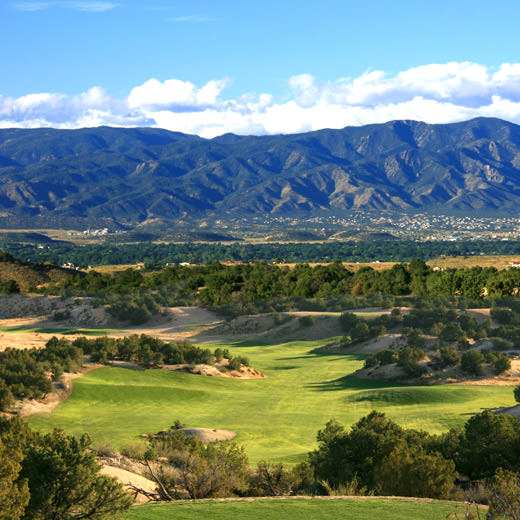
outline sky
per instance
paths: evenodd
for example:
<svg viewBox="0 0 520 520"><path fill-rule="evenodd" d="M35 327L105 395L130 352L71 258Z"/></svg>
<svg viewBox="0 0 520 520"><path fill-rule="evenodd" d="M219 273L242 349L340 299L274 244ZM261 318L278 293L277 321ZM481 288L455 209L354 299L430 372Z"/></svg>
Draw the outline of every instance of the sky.
<svg viewBox="0 0 520 520"><path fill-rule="evenodd" d="M457 122L479 116L498 117L520 124L520 2L509 0L299 0L0 0L0 128L23 127L153 126L210 137L225 133L250 134L290 133L383 122L396 119L413 119L433 123Z"/></svg>

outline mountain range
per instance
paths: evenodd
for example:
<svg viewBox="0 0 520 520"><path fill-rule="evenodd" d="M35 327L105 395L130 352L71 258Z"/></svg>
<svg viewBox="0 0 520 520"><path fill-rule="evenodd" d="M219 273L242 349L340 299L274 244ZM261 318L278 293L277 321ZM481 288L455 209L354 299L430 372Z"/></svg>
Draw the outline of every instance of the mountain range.
<svg viewBox="0 0 520 520"><path fill-rule="evenodd" d="M223 218L269 214L284 216L340 214L356 210L375 210L471 214L488 212L509 215L520 207L520 126L499 119L479 118L465 122L434 125L406 120L335 130L328 129L293 135L245 136L227 134L211 139L153 128L120 128L104 127L73 130L39 129L0 129L0 215L4 220L26 226L28 220L68 223L79 222L104 222L132 225L156 219L169 220L204 217Z"/></svg>

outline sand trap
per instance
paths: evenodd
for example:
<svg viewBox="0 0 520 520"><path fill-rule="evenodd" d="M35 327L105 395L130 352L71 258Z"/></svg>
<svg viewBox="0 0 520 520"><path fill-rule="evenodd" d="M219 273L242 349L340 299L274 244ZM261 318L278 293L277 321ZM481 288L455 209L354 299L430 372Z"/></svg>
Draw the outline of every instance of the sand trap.
<svg viewBox="0 0 520 520"><path fill-rule="evenodd" d="M102 469L100 470L100 474L115 478L127 488L130 492L134 491L128 486L134 486L150 493L155 492L157 487L154 482L142 476L123 469L107 465L103 465ZM151 500L142 494L137 494L134 501L139 504L146 503Z"/></svg>
<svg viewBox="0 0 520 520"><path fill-rule="evenodd" d="M221 441L230 440L234 438L237 434L232 431L221 429L197 428L184 428L179 431L183 431L186 435L190 436L194 436L198 438L203 442L207 443L211 443Z"/></svg>
<svg viewBox="0 0 520 520"><path fill-rule="evenodd" d="M248 366L242 365L240 370L227 370L228 361L224 359L222 362L215 365L199 364L193 365L187 364L165 365L161 368L165 370L184 372L192 374L214 377L242 379L254 379L267 378L264 374Z"/></svg>
<svg viewBox="0 0 520 520"><path fill-rule="evenodd" d="M496 409L494 413L499 415L506 414L511 415L515 417L520 418L520 404L509 407L505 407L497 410Z"/></svg>

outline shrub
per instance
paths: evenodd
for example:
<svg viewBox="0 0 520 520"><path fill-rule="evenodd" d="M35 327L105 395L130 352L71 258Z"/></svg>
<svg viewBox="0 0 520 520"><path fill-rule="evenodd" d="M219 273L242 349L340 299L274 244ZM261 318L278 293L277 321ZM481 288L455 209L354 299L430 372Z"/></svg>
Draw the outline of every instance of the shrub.
<svg viewBox="0 0 520 520"><path fill-rule="evenodd" d="M99 443L94 446L93 449L97 454L98 456L105 457L112 457L116 456L117 452L109 442L102 442L104 443Z"/></svg>
<svg viewBox="0 0 520 520"><path fill-rule="evenodd" d="M447 342L465 340L465 335L464 331L461 326L457 323L448 323L440 333L438 338Z"/></svg>
<svg viewBox="0 0 520 520"><path fill-rule="evenodd" d="M500 351L508 350L512 347L511 346L509 342L501 338L492 338L491 341L492 341L493 347L495 350Z"/></svg>
<svg viewBox="0 0 520 520"><path fill-rule="evenodd" d="M241 356L237 356L232 358L229 360L228 368L231 370L240 370L240 369L242 365L247 366L249 366L249 361L247 357Z"/></svg>
<svg viewBox="0 0 520 520"><path fill-rule="evenodd" d="M421 374L421 370L419 366L418 367L418 362L425 358L425 352L422 350L412 346L408 346L399 351L397 364L402 367L407 375L411 377L415 377Z"/></svg>
<svg viewBox="0 0 520 520"><path fill-rule="evenodd" d="M308 327L306 326L311 326L315 323L316 319L315 316L311 315L306 315L308 316L301 316L299 319L299 323L303 326Z"/></svg>
<svg viewBox="0 0 520 520"><path fill-rule="evenodd" d="M440 349L441 361L443 366L448 366L457 365L460 361L462 357L458 353L455 348L451 347L444 347Z"/></svg>
<svg viewBox="0 0 520 520"><path fill-rule="evenodd" d="M274 324L277 326L284 324L292 320L293 316L286 314L276 313L273 317Z"/></svg>
<svg viewBox="0 0 520 520"><path fill-rule="evenodd" d="M386 349L381 351L376 355L376 356L379 361L381 365L385 365L397 362L399 356L398 356L397 352L391 349Z"/></svg>
<svg viewBox="0 0 520 520"><path fill-rule="evenodd" d="M145 460L145 454L149 448L146 444L142 442L136 441L126 445L122 448L121 453L125 456L132 459L139 460Z"/></svg>
<svg viewBox="0 0 520 520"><path fill-rule="evenodd" d="M174 422L174 424L169 428L172 430L180 430L186 428L186 424L181 421L178 419L177 418Z"/></svg>
<svg viewBox="0 0 520 520"><path fill-rule="evenodd" d="M70 311L66 310L64 311L55 311L52 316L52 320L55 321L63 321L70 318Z"/></svg>
<svg viewBox="0 0 520 520"><path fill-rule="evenodd" d="M485 360L481 352L475 350L471 350L464 353L461 358L461 366L464 372L475 375L480 375L482 372L482 364Z"/></svg>
<svg viewBox="0 0 520 520"><path fill-rule="evenodd" d="M501 354L496 360L493 364L493 367L497 374L501 374L505 372L511 368L511 362L508 357Z"/></svg>

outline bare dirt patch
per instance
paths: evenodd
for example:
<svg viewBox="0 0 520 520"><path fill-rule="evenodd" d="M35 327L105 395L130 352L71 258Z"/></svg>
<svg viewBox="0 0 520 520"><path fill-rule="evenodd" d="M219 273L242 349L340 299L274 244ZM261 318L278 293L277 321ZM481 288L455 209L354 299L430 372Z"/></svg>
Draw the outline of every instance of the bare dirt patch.
<svg viewBox="0 0 520 520"><path fill-rule="evenodd" d="M228 322L223 323L200 333L196 338L206 342L229 340L244 340L254 338L260 341L278 343L291 341L314 340L343 335L338 316L330 313L304 311L300 313L293 312L258 315L250 315L240 316ZM304 321L303 318L312 318Z"/></svg>
<svg viewBox="0 0 520 520"><path fill-rule="evenodd" d="M462 373L460 377L453 380L447 380L442 382L466 385L504 386L520 385L520 359L510 359L511 363L511 369L500 375L496 375L491 369L487 368L484 375L477 378L468 378L467 374Z"/></svg>
<svg viewBox="0 0 520 520"><path fill-rule="evenodd" d="M475 309L467 309L466 312L471 315L476 319L478 323L481 323L486 320L490 318L490 313L491 309L484 309L479 308Z"/></svg>

